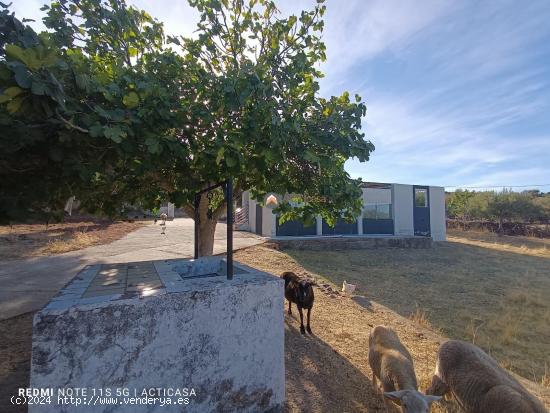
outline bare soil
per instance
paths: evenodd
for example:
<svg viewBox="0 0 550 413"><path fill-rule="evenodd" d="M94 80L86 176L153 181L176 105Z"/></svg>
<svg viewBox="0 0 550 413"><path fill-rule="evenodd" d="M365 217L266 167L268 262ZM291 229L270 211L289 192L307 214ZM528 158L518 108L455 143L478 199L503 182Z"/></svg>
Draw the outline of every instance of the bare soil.
<svg viewBox="0 0 550 413"><path fill-rule="evenodd" d="M10 226L0 226L0 260L24 259L32 257L57 254L82 249L90 246L110 243L145 225L145 222L106 221L88 218L82 221L48 224L17 224Z"/></svg>
<svg viewBox="0 0 550 413"><path fill-rule="evenodd" d="M17 394L17 388L24 388L29 386L29 378L31 351L32 325L32 320L34 313L28 313L6 320L0 321L0 411L6 413L22 413L27 411L26 406L22 406L12 405L9 401L11 396Z"/></svg>

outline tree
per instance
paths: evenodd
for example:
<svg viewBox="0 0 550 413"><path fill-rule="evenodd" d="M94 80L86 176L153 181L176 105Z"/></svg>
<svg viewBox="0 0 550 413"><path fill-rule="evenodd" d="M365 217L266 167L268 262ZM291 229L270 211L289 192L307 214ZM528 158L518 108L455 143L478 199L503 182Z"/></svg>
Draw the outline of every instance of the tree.
<svg viewBox="0 0 550 413"><path fill-rule="evenodd" d="M532 201L531 197L525 193L519 193L504 189L503 191L494 194L488 204L487 211L490 216L498 221L499 225L499 231L502 231L503 227L503 222L506 220L518 219L524 221L532 219L538 216L540 212L536 205Z"/></svg>
<svg viewBox="0 0 550 413"><path fill-rule="evenodd" d="M468 216L470 200L475 197L475 193L467 190L459 190L454 191L448 198L447 203L447 212L449 217L465 220Z"/></svg>
<svg viewBox="0 0 550 413"><path fill-rule="evenodd" d="M145 200L150 203L158 202L164 182L161 165L166 168L183 168L187 148L179 143L173 131L174 124L180 124L176 110L187 86L181 73L187 66L181 57L169 49L164 49L162 27L147 14L114 1L107 5L94 0L77 7L77 3L53 2L44 23L54 32L37 34L5 9L0 13L0 123L3 129L0 144L0 177L3 189L0 205L0 220L7 221L58 213L68 197L75 195L88 210L116 215L124 203ZM69 14L84 21L78 26L73 23Z"/></svg>
<svg viewBox="0 0 550 413"><path fill-rule="evenodd" d="M271 0L194 0L190 2L201 14L196 38L164 37L162 25L143 12L127 6L123 0L68 0L51 4L44 22L54 33L38 35L32 44L25 43L22 32L2 27L2 50L9 50L14 43L24 53L47 53L55 64L34 70L21 55L5 54L6 60L0 63L9 70L1 84L5 103L2 107L2 119L13 130L11 156L2 156L1 162L11 168L1 172L11 183L8 192L16 202L1 204L4 211L20 208L25 216L27 203L35 209L51 208L75 193L91 209L113 213L125 203L138 201L151 206L165 198L193 213L193 194L231 176L234 182L236 198L246 189L259 200L268 192L303 194L305 202L292 206L284 201L278 210L283 219L310 219L318 213L331 224L340 216L356 217L361 209L360 187L344 170L344 162L352 156L366 162L374 148L361 131L361 119L367 110L358 95L353 102L346 91L340 97L320 98L318 80L323 74L316 68L325 58L325 47L320 38L325 8L321 0L313 11L304 11L298 16L282 17ZM213 236L217 220L225 211L219 195L209 199L204 195L200 204L200 254L212 254ZM54 92L45 93L28 83L19 84L14 64L34 76L51 76ZM50 109L31 121L27 118L30 108L12 102L22 96L27 100L45 102ZM46 195L31 193L39 176L50 182ZM15 168L18 160L25 161L25 153L37 152L36 161L27 168ZM16 144L30 129L35 129L39 137ZM59 163L51 170L50 151L56 152ZM18 179L26 180L25 189L17 190ZM11 96L8 87L18 87L17 96ZM25 202L19 201L21 192L25 192Z"/></svg>
<svg viewBox="0 0 550 413"><path fill-rule="evenodd" d="M532 200L534 204L535 204L539 211L539 215L538 219L548 224L550 220L550 194L548 193L546 194L541 194Z"/></svg>

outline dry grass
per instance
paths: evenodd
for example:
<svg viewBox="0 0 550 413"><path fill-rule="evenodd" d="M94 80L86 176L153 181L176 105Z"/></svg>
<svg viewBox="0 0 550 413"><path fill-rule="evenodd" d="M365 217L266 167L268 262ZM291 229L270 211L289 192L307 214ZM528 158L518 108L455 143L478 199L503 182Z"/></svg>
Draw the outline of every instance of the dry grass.
<svg viewBox="0 0 550 413"><path fill-rule="evenodd" d="M473 341L502 363L523 376L541 382L545 372L545 364L550 365L550 257L523 253L516 245L493 245L489 247L468 233L463 234L459 242L456 231L451 242L433 244L433 248L424 250L388 249L331 252L297 251L287 251L292 257L309 271L314 272L337 285L341 284L344 279L357 285L361 293L406 317L411 317L421 325L434 327L449 337Z"/></svg>
<svg viewBox="0 0 550 413"><path fill-rule="evenodd" d="M543 239L531 237L519 236L503 236L487 231L470 231L448 230L448 241L470 245L493 249L498 251L519 253L525 255L539 256L543 257L550 258L550 239Z"/></svg>
<svg viewBox="0 0 550 413"><path fill-rule="evenodd" d="M88 220L77 222L69 222L46 225L42 224L21 224L9 226L0 226L0 260L22 259L31 257L63 253L80 249L90 246L109 243L120 238L144 225L143 221L133 223L120 221L114 222L86 219Z"/></svg>
<svg viewBox="0 0 550 413"><path fill-rule="evenodd" d="M418 304L417 303L416 310L412 313L410 314L408 318L415 323L423 327L431 330L435 332L440 332L440 331L437 327L433 326L431 322L429 321L429 317L426 311L418 306Z"/></svg>
<svg viewBox="0 0 550 413"><path fill-rule="evenodd" d="M98 242L99 238L97 235L90 233L79 231L72 233L71 238L67 239L57 239L49 241L47 245L40 252L47 254L58 254L71 251L82 249L92 245L94 245Z"/></svg>
<svg viewBox="0 0 550 413"><path fill-rule="evenodd" d="M550 388L550 370L548 366L549 365L545 365L545 372L542 376L540 384L545 387Z"/></svg>
<svg viewBox="0 0 550 413"><path fill-rule="evenodd" d="M234 258L248 265L277 274L283 271L293 271L299 274L306 273L319 281L320 287L315 289L315 302L312 314L313 336L299 334L299 321L296 316L285 316L286 392L288 407L286 412L319 412L323 413L344 412L385 412L383 401L371 385L372 373L368 364L368 337L373 325L384 324L395 329L413 356L419 380L423 389L428 387L435 365L435 356L440 343L444 340L441 336L400 316L390 309L363 296L348 296L333 292L339 290L339 284L331 284L332 290L321 288L325 280L317 273L309 272L287 254L260 246L239 250ZM459 413L458 407L452 402L444 402L432 407L432 413Z"/></svg>
<svg viewBox="0 0 550 413"><path fill-rule="evenodd" d="M286 316L286 333L285 337L287 396L290 412L369 412L384 411L383 406L371 385L372 373L368 365L368 336L373 325L384 324L395 329L413 356L421 390L429 386L434 369L437 350L444 337L430 328L432 315L421 308L420 304L413 303L415 311L405 313L405 318L373 298L372 290L367 283L361 283L361 294L367 295L349 297L319 288L315 289L316 299L312 315L312 327L315 337L301 336L298 329L298 319ZM289 270L314 276L321 286L329 279L328 275L332 270L315 271L301 259L296 259L298 251L281 252L257 246L239 251L235 258L243 263L277 274ZM456 413L460 411L456 403L444 401L432 407L432 413ZM550 392L522 378L523 383L550 406ZM327 266L330 261L323 258L328 252L311 252ZM329 282L336 291L341 283L339 277L337 282ZM352 276L348 266L346 274L347 280L351 282ZM385 254L395 254L396 250L385 250ZM358 251L359 254L367 255L372 251ZM299 251L303 255L309 252ZM341 262L346 262L347 255Z"/></svg>

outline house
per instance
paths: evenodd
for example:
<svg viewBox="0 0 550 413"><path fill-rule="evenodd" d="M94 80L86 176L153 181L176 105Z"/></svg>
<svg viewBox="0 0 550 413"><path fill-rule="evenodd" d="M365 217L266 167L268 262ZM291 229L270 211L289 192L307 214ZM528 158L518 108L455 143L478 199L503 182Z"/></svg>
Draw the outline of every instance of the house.
<svg viewBox="0 0 550 413"><path fill-rule="evenodd" d="M445 202L444 187L415 185L378 183L361 183L363 206L362 215L353 222L348 222L342 219L337 221L335 227L330 227L321 217L317 217L315 225L305 226L301 221L288 221L281 224L272 209L253 200L248 192L244 192L242 196L242 208L236 212L241 217L238 229L249 231L267 237L300 237L307 236L311 237L328 236L369 236L430 237L435 241L446 241Z"/></svg>

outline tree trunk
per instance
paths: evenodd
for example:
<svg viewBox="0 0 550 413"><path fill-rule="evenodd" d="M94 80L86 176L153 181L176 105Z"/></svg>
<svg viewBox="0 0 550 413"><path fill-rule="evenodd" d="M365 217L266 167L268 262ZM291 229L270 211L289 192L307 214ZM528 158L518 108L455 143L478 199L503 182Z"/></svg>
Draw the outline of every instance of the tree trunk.
<svg viewBox="0 0 550 413"><path fill-rule="evenodd" d="M225 202L210 214L208 214L209 200L208 202L207 192L201 195L199 211L199 256L209 256L213 254L214 238L215 230L218 219L226 212L226 206ZM195 218L194 209L192 205L187 204L183 206L189 217L193 219ZM241 196L242 192L238 186L234 188L232 204L234 200Z"/></svg>
<svg viewBox="0 0 550 413"><path fill-rule="evenodd" d="M214 239L214 235L217 222L215 219L209 219L205 220L201 220L199 224L199 256L211 256L213 253Z"/></svg>
<svg viewBox="0 0 550 413"><path fill-rule="evenodd" d="M211 215L208 213L209 203L206 193L201 195L201 200L199 210L199 256L210 256L213 254L214 236L217 221L220 215L220 210L212 211Z"/></svg>
<svg viewBox="0 0 550 413"><path fill-rule="evenodd" d="M501 217L499 217L499 223L498 232L498 236L502 236L503 234L503 218Z"/></svg>

